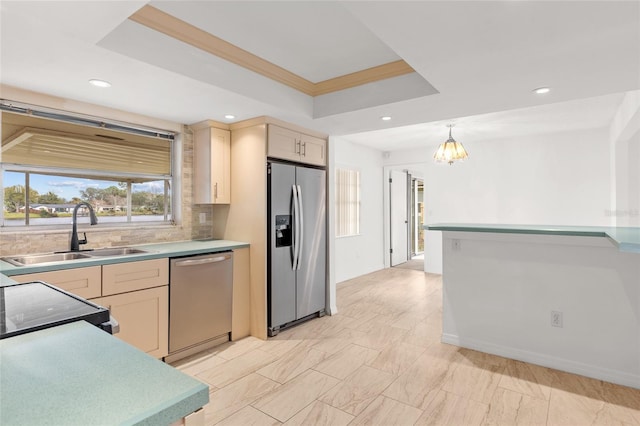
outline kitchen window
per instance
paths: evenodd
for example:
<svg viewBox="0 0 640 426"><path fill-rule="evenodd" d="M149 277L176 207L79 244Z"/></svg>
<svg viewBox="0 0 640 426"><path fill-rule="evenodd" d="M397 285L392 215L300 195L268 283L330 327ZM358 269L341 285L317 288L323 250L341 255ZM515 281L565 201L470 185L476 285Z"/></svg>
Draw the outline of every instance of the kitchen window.
<svg viewBox="0 0 640 426"><path fill-rule="evenodd" d="M2 101L2 152L0 158L3 195L2 227L20 226L57 225L67 227L75 205L81 201L86 201L94 208L100 224L155 223L172 223L171 200L173 133L149 129L128 127L118 123L109 123L90 117L65 115L47 110L36 111L29 108L19 108ZM78 214L87 214L81 209Z"/></svg>
<svg viewBox="0 0 640 426"><path fill-rule="evenodd" d="M360 172L356 170L336 168L336 227L336 237L352 236L359 235L360 217Z"/></svg>

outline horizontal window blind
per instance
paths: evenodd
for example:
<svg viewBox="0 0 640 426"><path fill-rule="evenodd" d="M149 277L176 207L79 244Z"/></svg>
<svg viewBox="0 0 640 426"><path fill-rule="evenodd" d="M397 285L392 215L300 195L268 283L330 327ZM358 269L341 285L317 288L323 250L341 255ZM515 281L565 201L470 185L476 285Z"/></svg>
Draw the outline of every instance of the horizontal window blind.
<svg viewBox="0 0 640 426"><path fill-rule="evenodd" d="M336 237L356 235L359 235L360 209L360 175L359 171L339 168L336 171Z"/></svg>
<svg viewBox="0 0 640 426"><path fill-rule="evenodd" d="M80 135L30 128L24 128L12 138L5 141L2 152L3 162L26 165L44 166L80 169L90 169L117 172L133 172L145 174L168 175L171 171L171 141L164 140L134 141L118 140Z"/></svg>

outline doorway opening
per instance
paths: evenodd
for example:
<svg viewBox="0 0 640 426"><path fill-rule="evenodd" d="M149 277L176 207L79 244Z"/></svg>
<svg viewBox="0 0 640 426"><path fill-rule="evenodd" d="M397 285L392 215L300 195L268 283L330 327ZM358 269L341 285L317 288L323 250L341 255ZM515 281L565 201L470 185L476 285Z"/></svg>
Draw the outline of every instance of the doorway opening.
<svg viewBox="0 0 640 426"><path fill-rule="evenodd" d="M411 183L411 221L411 259L419 258L424 259L424 210L424 180L417 178L412 178Z"/></svg>
<svg viewBox="0 0 640 426"><path fill-rule="evenodd" d="M389 238L390 244L390 266L420 270L424 270L424 214L425 210L424 203L424 182L422 178L416 178L407 170L401 171L391 170L389 176L389 204L390 234Z"/></svg>

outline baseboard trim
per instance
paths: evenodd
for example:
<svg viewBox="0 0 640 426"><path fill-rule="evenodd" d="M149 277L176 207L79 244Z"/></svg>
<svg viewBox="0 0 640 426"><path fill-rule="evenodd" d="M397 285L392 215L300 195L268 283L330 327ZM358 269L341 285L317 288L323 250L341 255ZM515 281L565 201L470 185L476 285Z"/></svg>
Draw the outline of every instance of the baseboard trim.
<svg viewBox="0 0 640 426"><path fill-rule="evenodd" d="M449 344L479 351L546 367L568 372L633 388L640 389L640 375L612 369L609 369L539 353L498 345L488 342L470 338L462 338L456 335L442 333L441 342Z"/></svg>

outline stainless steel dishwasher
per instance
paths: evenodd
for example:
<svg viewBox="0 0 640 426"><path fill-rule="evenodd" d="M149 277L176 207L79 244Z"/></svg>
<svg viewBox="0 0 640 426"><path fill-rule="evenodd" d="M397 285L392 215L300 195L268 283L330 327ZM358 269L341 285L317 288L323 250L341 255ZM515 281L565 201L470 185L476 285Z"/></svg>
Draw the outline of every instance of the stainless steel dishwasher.
<svg viewBox="0 0 640 426"><path fill-rule="evenodd" d="M165 362L172 362L230 340L232 313L233 252L220 252L211 254L174 258L170 259L169 342L169 355L165 358Z"/></svg>

